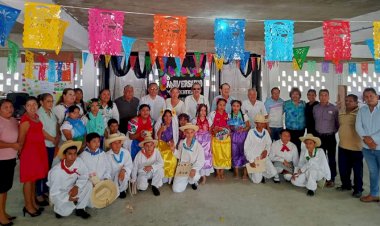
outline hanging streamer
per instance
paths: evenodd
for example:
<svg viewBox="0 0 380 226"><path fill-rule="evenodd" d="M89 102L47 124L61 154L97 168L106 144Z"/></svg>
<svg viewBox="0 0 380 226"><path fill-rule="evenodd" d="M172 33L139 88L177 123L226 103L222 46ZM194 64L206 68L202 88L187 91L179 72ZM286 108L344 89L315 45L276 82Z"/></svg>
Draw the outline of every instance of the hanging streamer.
<svg viewBox="0 0 380 226"><path fill-rule="evenodd" d="M298 64L295 58L293 58L292 67L294 71L299 71L300 69Z"/></svg>
<svg viewBox="0 0 380 226"><path fill-rule="evenodd" d="M30 2L26 2L25 7L23 43L24 48L30 48L41 49L54 50L58 54L62 46L63 36L66 29L69 25L69 23L65 21L61 20L59 16L61 8L59 5L40 3Z"/></svg>
<svg viewBox="0 0 380 226"><path fill-rule="evenodd" d="M272 61L267 61L267 66L269 70L273 70L271 69L275 66L276 62Z"/></svg>
<svg viewBox="0 0 380 226"><path fill-rule="evenodd" d="M309 48L309 46L305 47L301 47L293 48L293 52L294 58L298 66L298 69L302 69L303 68L303 64L306 58Z"/></svg>
<svg viewBox="0 0 380 226"><path fill-rule="evenodd" d="M374 63L375 73L380 73L380 60L376 60L376 58Z"/></svg>
<svg viewBox="0 0 380 226"><path fill-rule="evenodd" d="M105 55L105 67L108 68L109 66L110 61L111 59L111 55Z"/></svg>
<svg viewBox="0 0 380 226"><path fill-rule="evenodd" d="M251 52L247 51L245 52L244 53L243 57L240 61L240 70L242 70L245 74L246 70L245 69L249 60L250 60L250 53Z"/></svg>
<svg viewBox="0 0 380 226"><path fill-rule="evenodd" d="M155 63L157 56L157 50L154 45L155 44L151 42L147 42L148 47L150 56L151 65L152 67Z"/></svg>
<svg viewBox="0 0 380 226"><path fill-rule="evenodd" d="M181 61L179 57L176 57L175 60L176 66L175 73L176 71L176 76L179 77L180 75L181 65Z"/></svg>
<svg viewBox="0 0 380 226"><path fill-rule="evenodd" d="M316 61L308 61L308 71L314 73L316 70Z"/></svg>
<svg viewBox="0 0 380 226"><path fill-rule="evenodd" d="M48 82L55 82L56 80L56 72L55 61L53 60L49 60L48 77Z"/></svg>
<svg viewBox="0 0 380 226"><path fill-rule="evenodd" d="M293 55L294 30L294 21L288 20L264 20L265 32L265 48L266 60L271 61L292 61Z"/></svg>
<svg viewBox="0 0 380 226"><path fill-rule="evenodd" d="M351 60L351 40L350 25L348 21L330 20L332 21L324 21L323 24L324 43L325 51L325 60L331 61L335 64L339 63L342 60Z"/></svg>
<svg viewBox="0 0 380 226"><path fill-rule="evenodd" d="M325 73L329 73L329 62L322 62L322 72Z"/></svg>
<svg viewBox="0 0 380 226"><path fill-rule="evenodd" d="M121 51L122 34L123 30L124 20L124 13L120 11L97 9L93 8L88 10L89 19L88 23L89 25L88 29L89 33L89 51L94 54L111 55L120 55Z"/></svg>
<svg viewBox="0 0 380 226"><path fill-rule="evenodd" d="M212 64L212 62L214 58L212 53L207 53L207 59L209 66L209 70L211 70Z"/></svg>
<svg viewBox="0 0 380 226"><path fill-rule="evenodd" d="M255 71L256 69L256 63L257 65L256 58L255 57L251 57L252 71Z"/></svg>
<svg viewBox="0 0 380 226"><path fill-rule="evenodd" d="M125 54L125 58L126 62L128 62L133 45L135 43L136 39L131 37L126 36L122 36L122 46Z"/></svg>
<svg viewBox="0 0 380 226"><path fill-rule="evenodd" d="M187 21L187 17L179 16L154 15L154 30L153 34L154 38L154 46L157 51L158 56L175 57L179 57L184 60L186 53L186 43Z"/></svg>
<svg viewBox="0 0 380 226"><path fill-rule="evenodd" d="M343 72L343 64L342 63L339 63L334 65L335 67L335 73L338 74L342 74Z"/></svg>
<svg viewBox="0 0 380 226"><path fill-rule="evenodd" d="M70 82L71 80L71 67L69 62L65 62L67 63L63 63L62 66L62 81L66 82Z"/></svg>
<svg viewBox="0 0 380 226"><path fill-rule="evenodd" d="M367 38L366 43L371 53L373 58L375 58L374 47L374 40L372 39L368 39Z"/></svg>
<svg viewBox="0 0 380 226"><path fill-rule="evenodd" d="M151 57L150 56L146 56L145 59L145 67L147 71L150 71L152 68L151 61Z"/></svg>
<svg viewBox="0 0 380 226"><path fill-rule="evenodd" d="M348 64L349 70L349 74L352 75L357 73L356 63L350 63Z"/></svg>
<svg viewBox="0 0 380 226"><path fill-rule="evenodd" d="M58 62L57 71L57 81L60 82L62 81L62 72L63 62Z"/></svg>
<svg viewBox="0 0 380 226"><path fill-rule="evenodd" d="M373 29L374 45L374 58L376 59L380 59L380 21L377 21L373 22Z"/></svg>
<svg viewBox="0 0 380 226"><path fill-rule="evenodd" d="M218 59L217 55L214 55L214 59L215 61L216 67L218 70L222 70L224 61L223 57L219 58Z"/></svg>
<svg viewBox="0 0 380 226"><path fill-rule="evenodd" d="M4 5L0 5L0 44L3 46L5 46L5 40L8 38L9 34L13 27L16 21L16 20L20 13L20 10L10 7Z"/></svg>
<svg viewBox="0 0 380 226"><path fill-rule="evenodd" d="M83 66L86 64L87 58L89 53L88 52L84 52L83 50L82 54L82 58Z"/></svg>
<svg viewBox="0 0 380 226"><path fill-rule="evenodd" d="M215 19L214 26L214 31L215 47L216 53L219 57L223 57L227 61L235 60L239 59L243 59L245 50L245 31L246 21L243 19L227 19L219 18Z"/></svg>
<svg viewBox="0 0 380 226"><path fill-rule="evenodd" d="M361 69L362 73L364 73L368 74L368 63L366 62L362 62L361 65Z"/></svg>
<svg viewBox="0 0 380 226"><path fill-rule="evenodd" d="M34 59L34 53L30 52L32 51L25 50L25 62L24 77L28 79L34 79L33 71Z"/></svg>
<svg viewBox="0 0 380 226"><path fill-rule="evenodd" d="M137 57L137 56L130 56L130 66L133 71L136 63Z"/></svg>
<svg viewBox="0 0 380 226"><path fill-rule="evenodd" d="M40 62L38 74L38 80L43 81L47 80L46 79L46 71L48 66L46 65L47 61L45 57L41 54L39 54L38 57L38 61Z"/></svg>
<svg viewBox="0 0 380 226"><path fill-rule="evenodd" d="M18 45L10 40L7 41L9 49L7 63L7 73L11 74L15 73L17 65L17 62L19 54L19 49Z"/></svg>

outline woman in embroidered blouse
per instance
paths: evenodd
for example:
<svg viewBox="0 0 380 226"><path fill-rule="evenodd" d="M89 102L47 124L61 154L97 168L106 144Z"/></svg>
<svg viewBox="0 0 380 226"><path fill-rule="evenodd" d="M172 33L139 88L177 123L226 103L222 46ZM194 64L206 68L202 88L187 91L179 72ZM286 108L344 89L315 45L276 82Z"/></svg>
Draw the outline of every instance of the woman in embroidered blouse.
<svg viewBox="0 0 380 226"><path fill-rule="evenodd" d="M238 100L232 100L231 103L231 114L228 123L230 127L231 131L232 153L232 165L234 168L234 177L237 179L239 176L239 169L243 167L243 175L242 179L247 181L247 171L245 165L247 161L244 154L244 143L250 128L250 123L249 119L246 115L242 113L241 108L242 102Z"/></svg>
<svg viewBox="0 0 380 226"><path fill-rule="evenodd" d="M100 143L101 141L100 147L104 148L103 147L104 138L105 130L102 114L99 111L100 103L98 99L94 98L90 100L88 104L89 110L87 113L87 117L84 118L84 123L86 126L87 134L95 132L96 133L100 135Z"/></svg>
<svg viewBox="0 0 380 226"><path fill-rule="evenodd" d="M43 125L43 131L45 138L45 144L48 157L49 171L51 168L54 157L55 152L55 148L58 144L60 140L59 129L56 118L52 111L54 101L52 95L48 93L44 93L39 96L40 107L37 112L40 119ZM42 206L46 206L50 204L47 199L48 195L48 188L46 184L48 178L44 178L44 179L37 181L36 185L37 191L37 203Z"/></svg>
<svg viewBox="0 0 380 226"><path fill-rule="evenodd" d="M184 113L185 111L185 106L183 101L179 99L179 96L180 92L178 87L174 87L170 90L170 94L171 98L166 99L166 105L168 109L174 109L176 114L178 115Z"/></svg>
<svg viewBox="0 0 380 226"><path fill-rule="evenodd" d="M75 94L74 89L70 88L65 88L62 93L62 95L57 102L56 106L53 109L54 114L56 115L59 126L60 124L61 126L64 120L67 116L67 110L70 106L75 105ZM83 114L83 109L79 106L78 105L80 111L79 112L81 117Z"/></svg>
<svg viewBox="0 0 380 226"><path fill-rule="evenodd" d="M35 182L39 179L46 178L48 171L48 158L45 145L45 140L43 130L43 126L37 114L38 106L37 99L34 97L28 97L25 106L26 112L22 117L20 123L19 136L18 141L22 147L20 154L20 181L25 184L23 188L25 205L23 210L24 216L26 212L33 217L40 215L43 209L38 206L35 199L36 195L36 186Z"/></svg>
<svg viewBox="0 0 380 226"><path fill-rule="evenodd" d="M139 106L139 111L138 116L134 118L128 122L128 131L129 137L132 141L131 146L131 156L133 161L134 159L137 154L141 149L139 145L140 142L144 140L145 137L149 135L152 136L153 130L153 120L151 119L150 112L150 106L146 104L143 104Z"/></svg>
<svg viewBox="0 0 380 226"><path fill-rule="evenodd" d="M63 123L60 129L63 135L62 138L63 141L71 140L78 141L82 141L84 144L86 133L86 128L83 122L80 117L79 108L79 107L75 105L68 107L68 116Z"/></svg>
<svg viewBox="0 0 380 226"><path fill-rule="evenodd" d="M171 109L166 109L158 120L155 125L155 134L158 139L158 148L164 161L164 182L168 182L170 184L174 176L177 163L177 160L173 153L171 149L171 145L176 145L178 141L178 133L179 129L176 115L173 113Z"/></svg>
<svg viewBox="0 0 380 226"><path fill-rule="evenodd" d="M224 180L224 169L231 169L231 142L230 131L227 123L228 119L228 115L225 110L226 106L226 100L222 98L217 100L217 107L216 111L211 112L209 119L212 123L211 129L212 133L212 145L213 165L216 170L217 180Z"/></svg>
<svg viewBox="0 0 380 226"><path fill-rule="evenodd" d="M100 109L103 117L104 127L105 129L107 126L107 122L112 118L116 119L119 123L119 114L118 109L116 105L112 100L111 102L111 95L109 90L107 89L102 89L99 94L100 104Z"/></svg>
<svg viewBox="0 0 380 226"><path fill-rule="evenodd" d="M199 104L197 110L196 114L196 118L192 121L193 124L198 126L200 128L199 129L196 133L196 139L201 145L203 149L204 153L205 162L204 165L200 171L200 175L202 179L201 183L204 184L206 183L206 176L208 176L212 173L214 173L214 169L212 163L211 141L211 137L210 128L212 124L213 123L209 121L207 117L208 108L206 104Z"/></svg>

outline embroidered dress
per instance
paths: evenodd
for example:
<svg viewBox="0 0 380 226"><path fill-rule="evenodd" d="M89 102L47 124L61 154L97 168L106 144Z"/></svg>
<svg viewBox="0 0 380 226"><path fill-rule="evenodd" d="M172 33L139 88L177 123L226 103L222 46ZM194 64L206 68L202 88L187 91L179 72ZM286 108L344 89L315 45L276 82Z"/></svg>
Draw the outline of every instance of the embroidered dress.
<svg viewBox="0 0 380 226"><path fill-rule="evenodd" d="M201 170L200 171L200 175L203 176L209 176L212 172L213 174L214 170L212 162L211 141L211 134L209 130L210 128L210 124L206 117L203 121L198 117L199 118L197 118L193 120L193 124L196 124L199 128L199 129L196 134L196 138L197 140L201 145L204 151L205 163Z"/></svg>
<svg viewBox="0 0 380 226"><path fill-rule="evenodd" d="M247 161L244 154L244 143L248 133L247 131L239 131L239 129L241 129L245 127L246 123L249 119L244 115L243 115L239 112L237 116L233 114L229 120L228 121L228 125L230 126L231 132L232 154L232 165L235 169L236 168L244 167L247 162Z"/></svg>
<svg viewBox="0 0 380 226"><path fill-rule="evenodd" d="M141 131L153 132L153 123L151 119L152 118L148 118L146 122L144 123L142 118L138 116L128 122L128 132L131 134L140 134ZM138 145L139 143L140 142L144 140L144 138L140 136L135 140L132 140L131 147L131 156L133 161L134 159L137 154L141 149Z"/></svg>
<svg viewBox="0 0 380 226"><path fill-rule="evenodd" d="M213 165L215 169L231 169L231 138L228 134L228 124L227 126L228 116L226 112L221 113L215 112L210 113L210 119L213 123L213 126L223 127L223 130L215 134L213 133L211 147L212 145Z"/></svg>
<svg viewBox="0 0 380 226"><path fill-rule="evenodd" d="M169 127L164 131L162 132L161 136L158 141L158 148L164 161L164 177L166 178L170 178L174 177L176 167L177 163L177 160L173 154L172 150L168 144L169 141L173 140L173 127L172 122ZM178 131L178 126L177 129Z"/></svg>

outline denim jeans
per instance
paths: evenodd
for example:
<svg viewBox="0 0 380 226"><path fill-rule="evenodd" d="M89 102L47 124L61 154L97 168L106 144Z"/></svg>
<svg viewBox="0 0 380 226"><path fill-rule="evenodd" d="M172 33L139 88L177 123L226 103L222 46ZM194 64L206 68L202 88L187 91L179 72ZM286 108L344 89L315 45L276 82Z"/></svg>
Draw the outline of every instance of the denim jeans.
<svg viewBox="0 0 380 226"><path fill-rule="evenodd" d="M47 178L44 178L37 181L36 182L36 194L37 196L41 196L49 191L47 185L46 186ZM55 147L46 147L47 152L48 156L48 160L49 170L51 169L53 160L54 158L55 151Z"/></svg>
<svg viewBox="0 0 380 226"><path fill-rule="evenodd" d="M380 161L380 150L372 150L365 148L363 148L363 154L368 166L370 177L370 195L376 197L380 196L379 195L379 181Z"/></svg>
<svg viewBox="0 0 380 226"><path fill-rule="evenodd" d="M272 141L275 141L280 139L280 133L283 128L282 127L278 128L270 127Z"/></svg>

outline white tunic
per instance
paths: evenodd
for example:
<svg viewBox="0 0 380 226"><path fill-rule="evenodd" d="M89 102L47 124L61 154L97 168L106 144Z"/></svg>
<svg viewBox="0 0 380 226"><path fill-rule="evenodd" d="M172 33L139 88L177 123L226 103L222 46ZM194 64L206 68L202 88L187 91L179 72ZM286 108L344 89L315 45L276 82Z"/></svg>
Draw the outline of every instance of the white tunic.
<svg viewBox="0 0 380 226"><path fill-rule="evenodd" d="M116 104L113 101L113 105L112 108L109 108L108 105L102 107L104 108L99 110L99 111L102 115L104 123L104 128L107 128L108 126L108 124L107 124L110 119L116 119L120 124L119 116L119 112Z"/></svg>
<svg viewBox="0 0 380 226"><path fill-rule="evenodd" d="M178 103L174 108L173 107L171 104L171 98L169 98L165 100L166 104L166 108L172 109L174 109L176 113L176 115L178 115L182 113L185 113L185 105L183 101L181 99Z"/></svg>
<svg viewBox="0 0 380 226"><path fill-rule="evenodd" d="M148 158L143 154L143 150L139 151L136 156L134 160L131 178L131 182L137 182L137 188L140 190L146 190L148 186L148 179L152 179L152 185L158 188L162 186L162 180L164 176L164 172L163 168L164 164L161 154L157 148L155 148L153 154ZM145 166L152 166L152 170L150 172L146 172L144 169Z"/></svg>
<svg viewBox="0 0 380 226"><path fill-rule="evenodd" d="M93 176L97 176L100 180L111 179L111 174L112 170L110 162L105 152L104 152L100 149L99 149L93 154L94 153L89 153L89 150L87 146L84 151L80 154L79 158L82 159L88 170L89 176L89 177Z"/></svg>
<svg viewBox="0 0 380 226"><path fill-rule="evenodd" d="M90 204L90 200L92 188L92 185L89 180L87 168L81 159L78 157L71 167L67 168L71 171L75 171L75 168L77 173L69 174L64 171L61 166L61 163L57 164L49 171L47 184L49 187L49 194L50 200L54 206L54 212L63 216L67 216L71 214L74 209L82 209ZM74 186L78 186L78 193L77 197L79 198L77 205L75 205L73 201L69 201L69 192Z"/></svg>
<svg viewBox="0 0 380 226"><path fill-rule="evenodd" d="M130 153L126 150L123 147L119 152L119 154L115 154L112 150L110 150L106 153L108 158L111 165L111 175L112 179L117 186L118 184L119 190L121 192L125 191L128 187L128 182L130 178L133 167L132 159ZM123 181L120 181L118 177L121 169L125 170L125 177Z"/></svg>
<svg viewBox="0 0 380 226"><path fill-rule="evenodd" d="M254 105L249 101L251 100L245 100L242 102L242 106L241 108L243 113L247 115L249 115L248 116L250 120L250 124L252 128L255 127L254 118L255 116L259 114L263 115L267 115L267 112L264 103L258 100L257 99Z"/></svg>
<svg viewBox="0 0 380 226"><path fill-rule="evenodd" d="M156 121L157 121L161 114L161 111L165 109L166 107L165 101L162 97L157 95L154 100L149 96L151 95L146 95L141 98L140 105L145 104L149 105L150 107L150 114L152 118Z"/></svg>
<svg viewBox="0 0 380 226"><path fill-rule="evenodd" d="M206 104L208 108L208 112L210 112L210 108L209 101L202 95L201 94L197 102L193 96L194 95L190 95L186 97L184 102L185 104L185 112L189 115L190 119L190 121L195 118L198 104Z"/></svg>
<svg viewBox="0 0 380 226"><path fill-rule="evenodd" d="M187 139L183 139L185 140L180 141L178 148L178 149L175 150L174 155L178 158L180 162L187 162L192 164L192 169L196 170L194 177L190 178L191 177L185 178L187 177L175 177L174 179L173 186L172 188L174 192L182 192L185 190L188 183L191 184L197 183L200 178L200 170L203 168L205 161L204 151L200 143L196 140L195 141L193 146L191 150L187 150L183 147Z"/></svg>
<svg viewBox="0 0 380 226"><path fill-rule="evenodd" d="M285 159L288 162L292 162L293 164L293 166L297 166L298 164L299 159L297 147L291 142L289 142L285 145L289 148L290 151L281 151L283 144L281 140L281 139L272 143L271 150L270 158L273 163L275 161L284 162Z"/></svg>

